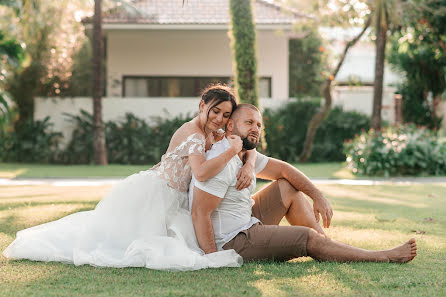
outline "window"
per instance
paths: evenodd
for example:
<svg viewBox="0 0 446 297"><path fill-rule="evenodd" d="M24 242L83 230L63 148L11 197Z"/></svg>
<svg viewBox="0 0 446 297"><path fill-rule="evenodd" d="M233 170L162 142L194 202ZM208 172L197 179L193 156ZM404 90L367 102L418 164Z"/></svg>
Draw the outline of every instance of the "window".
<svg viewBox="0 0 446 297"><path fill-rule="evenodd" d="M200 96L200 92L207 86L212 83L223 83L232 85L232 78L226 77L150 77L128 76L124 76L123 81L123 97L196 97ZM271 78L269 77L259 78L259 96L269 98L271 97Z"/></svg>

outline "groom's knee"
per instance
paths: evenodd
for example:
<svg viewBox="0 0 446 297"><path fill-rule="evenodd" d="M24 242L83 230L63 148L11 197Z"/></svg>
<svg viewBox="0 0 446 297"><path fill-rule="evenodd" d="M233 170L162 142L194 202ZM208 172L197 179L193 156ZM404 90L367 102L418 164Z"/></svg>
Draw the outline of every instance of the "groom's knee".
<svg viewBox="0 0 446 297"><path fill-rule="evenodd" d="M327 237L322 235L314 230L310 228L308 232L307 247L307 251L310 256L312 251L318 250L322 247L326 245L331 239Z"/></svg>

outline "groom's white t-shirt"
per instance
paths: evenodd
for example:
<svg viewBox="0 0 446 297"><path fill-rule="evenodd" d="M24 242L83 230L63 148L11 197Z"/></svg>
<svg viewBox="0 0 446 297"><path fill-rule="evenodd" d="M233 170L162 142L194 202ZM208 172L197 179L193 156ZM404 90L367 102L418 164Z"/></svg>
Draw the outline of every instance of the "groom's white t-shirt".
<svg viewBox="0 0 446 297"><path fill-rule="evenodd" d="M255 166L255 172L253 172L253 180L249 187L239 191L235 187L237 180L237 174L244 164L236 154L219 173L214 177L204 182L199 182L192 175L192 180L189 189L189 209L192 209L194 186L204 191L222 199L222 201L215 211L211 215L211 219L213 227L216 245L218 250L222 250L222 246L236 236L240 231L248 229L254 224L260 221L256 218L251 216L251 208L255 201L250 198L256 186L256 179L255 175L264 169L268 161L268 157L257 152L257 156ZM230 147L229 141L224 137L222 140L213 145L211 149L206 154L206 159L208 160L216 157L225 151Z"/></svg>

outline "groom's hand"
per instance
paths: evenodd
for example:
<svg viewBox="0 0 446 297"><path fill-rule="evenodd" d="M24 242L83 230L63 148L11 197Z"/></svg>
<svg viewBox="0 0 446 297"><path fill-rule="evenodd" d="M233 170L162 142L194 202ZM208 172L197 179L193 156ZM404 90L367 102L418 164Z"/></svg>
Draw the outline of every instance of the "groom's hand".
<svg viewBox="0 0 446 297"><path fill-rule="evenodd" d="M317 222L321 221L320 220L320 217L322 217L323 223L324 228L329 228L333 214L333 211L328 201L324 196L323 198L323 196L318 199L313 199L313 208L315 217Z"/></svg>

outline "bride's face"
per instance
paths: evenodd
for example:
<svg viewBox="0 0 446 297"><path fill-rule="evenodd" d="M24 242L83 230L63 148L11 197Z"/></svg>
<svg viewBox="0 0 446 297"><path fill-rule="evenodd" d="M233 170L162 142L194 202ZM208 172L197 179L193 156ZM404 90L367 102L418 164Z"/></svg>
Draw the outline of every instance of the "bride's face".
<svg viewBox="0 0 446 297"><path fill-rule="evenodd" d="M203 112L205 117L204 120L206 124L206 129L211 131L215 131L225 126L228 120L231 115L232 109L232 104L228 101L224 101L214 107L215 102L210 102L207 104L203 104Z"/></svg>

